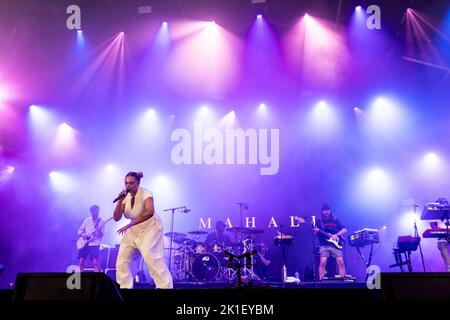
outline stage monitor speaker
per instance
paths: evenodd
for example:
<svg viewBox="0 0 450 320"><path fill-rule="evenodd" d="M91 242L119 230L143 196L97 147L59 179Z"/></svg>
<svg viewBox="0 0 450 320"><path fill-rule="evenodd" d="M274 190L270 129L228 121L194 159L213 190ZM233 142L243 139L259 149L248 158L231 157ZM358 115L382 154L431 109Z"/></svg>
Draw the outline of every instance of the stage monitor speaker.
<svg viewBox="0 0 450 320"><path fill-rule="evenodd" d="M445 300L450 301L450 273L381 273L381 290L385 301L440 301Z"/></svg>
<svg viewBox="0 0 450 320"><path fill-rule="evenodd" d="M80 288L69 289L67 282L71 283L69 277L76 275L69 273L22 273L17 275L15 284L14 295L14 300L101 300L122 300L117 284L109 277L103 273L87 272L80 274Z"/></svg>

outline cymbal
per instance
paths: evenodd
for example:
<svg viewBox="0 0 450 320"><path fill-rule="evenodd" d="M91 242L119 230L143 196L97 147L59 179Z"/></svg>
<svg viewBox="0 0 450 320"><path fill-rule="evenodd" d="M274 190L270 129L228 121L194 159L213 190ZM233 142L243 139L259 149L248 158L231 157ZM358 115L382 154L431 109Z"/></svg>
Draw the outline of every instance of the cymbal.
<svg viewBox="0 0 450 320"><path fill-rule="evenodd" d="M184 233L174 232L170 232L163 234L167 237L184 237L188 236Z"/></svg>
<svg viewBox="0 0 450 320"><path fill-rule="evenodd" d="M187 245L194 244L195 242L195 241L189 238L183 237L179 237L181 238L174 238L174 240L173 241L178 244L185 244L183 243L189 244Z"/></svg>
<svg viewBox="0 0 450 320"><path fill-rule="evenodd" d="M261 229L253 229L242 227L233 227L225 229L230 232L248 234L257 234L262 233L265 231Z"/></svg>
<svg viewBox="0 0 450 320"><path fill-rule="evenodd" d="M206 234L209 232L203 231L198 230L196 231L189 231L188 234L193 234L197 235Z"/></svg>

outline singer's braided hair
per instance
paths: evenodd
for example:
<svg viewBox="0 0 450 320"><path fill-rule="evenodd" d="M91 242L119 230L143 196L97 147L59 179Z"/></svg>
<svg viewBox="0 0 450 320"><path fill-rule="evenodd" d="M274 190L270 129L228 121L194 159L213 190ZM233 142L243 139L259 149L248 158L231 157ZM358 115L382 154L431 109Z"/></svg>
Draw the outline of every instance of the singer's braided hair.
<svg viewBox="0 0 450 320"><path fill-rule="evenodd" d="M126 177L130 176L135 178L137 181L139 185L140 183L140 181L143 176L143 173L141 172L130 172L126 174Z"/></svg>

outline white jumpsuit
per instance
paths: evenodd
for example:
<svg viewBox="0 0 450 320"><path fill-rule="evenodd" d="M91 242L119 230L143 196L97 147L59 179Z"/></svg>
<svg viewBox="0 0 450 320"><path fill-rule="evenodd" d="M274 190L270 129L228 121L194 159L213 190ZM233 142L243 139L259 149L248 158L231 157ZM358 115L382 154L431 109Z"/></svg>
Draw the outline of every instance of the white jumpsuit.
<svg viewBox="0 0 450 320"><path fill-rule="evenodd" d="M153 279L157 288L173 288L173 282L171 274L164 260L163 242L164 243L162 222L159 216L155 213L151 218L127 229L121 243L116 262L116 279L121 288L133 288L133 278L130 268L130 264L134 253L139 250L148 268L150 275ZM133 220L143 214L144 210L144 201L146 198L153 197L149 190L139 187L138 192L136 193L134 206L131 209L131 195L129 192L123 201L125 205L124 216Z"/></svg>

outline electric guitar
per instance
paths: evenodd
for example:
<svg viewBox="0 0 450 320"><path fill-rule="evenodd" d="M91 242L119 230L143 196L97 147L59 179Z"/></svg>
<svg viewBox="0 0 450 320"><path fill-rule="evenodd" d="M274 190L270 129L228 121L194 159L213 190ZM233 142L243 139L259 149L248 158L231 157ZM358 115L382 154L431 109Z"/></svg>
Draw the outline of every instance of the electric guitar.
<svg viewBox="0 0 450 320"><path fill-rule="evenodd" d="M111 217L102 224L101 224L96 228L95 228L91 231L83 236L80 236L78 240L77 241L77 249L80 250L86 246L89 242L93 240L93 234L101 228L105 224L113 219L113 217Z"/></svg>
<svg viewBox="0 0 450 320"><path fill-rule="evenodd" d="M325 240L328 242L336 248L340 250L342 250L344 246L345 242L342 237L339 236L337 240L332 239L332 235L329 233L319 228L315 227L315 230L328 238ZM294 219L301 223L305 223L306 221L305 219L297 216L295 216Z"/></svg>

